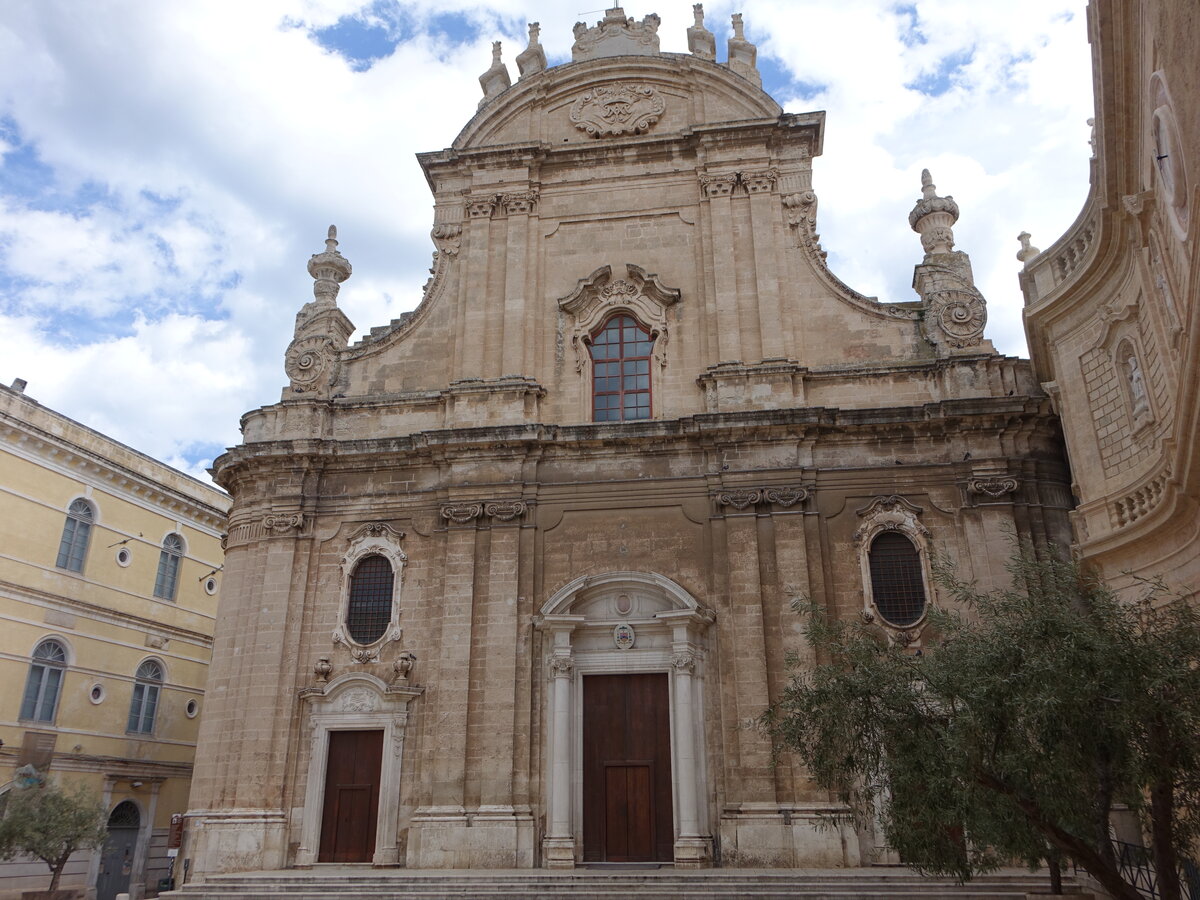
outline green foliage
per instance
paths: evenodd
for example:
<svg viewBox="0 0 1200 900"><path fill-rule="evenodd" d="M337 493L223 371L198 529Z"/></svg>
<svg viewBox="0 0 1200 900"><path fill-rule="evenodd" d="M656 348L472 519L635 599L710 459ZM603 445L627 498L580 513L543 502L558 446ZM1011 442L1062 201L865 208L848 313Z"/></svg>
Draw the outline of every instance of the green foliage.
<svg viewBox="0 0 1200 900"><path fill-rule="evenodd" d="M796 674L764 722L782 749L794 750L819 785L835 793L848 808L846 816L861 828L878 814L888 841L906 863L922 871L966 878L1016 858L1031 865L1058 853L1075 858L1117 898L1139 896L1121 881L1109 840L1109 809L1117 802L1142 815L1158 867L1161 896L1170 898L1179 855L1200 836L1200 629L1196 611L1155 584L1145 584L1142 602L1125 603L1050 550L1023 551L1011 563L1012 585L986 594L940 565L937 578L954 606L930 609L922 654L888 639L876 625L833 620L817 603L798 604L808 617L806 633L823 664Z"/></svg>
<svg viewBox="0 0 1200 900"><path fill-rule="evenodd" d="M93 848L102 844L106 837L107 814L95 794L80 786L69 790L53 783L14 788L8 793L0 824L0 859L9 859L19 855L30 855L41 859L51 870L50 890L56 890L63 869L70 856L78 850Z"/></svg>

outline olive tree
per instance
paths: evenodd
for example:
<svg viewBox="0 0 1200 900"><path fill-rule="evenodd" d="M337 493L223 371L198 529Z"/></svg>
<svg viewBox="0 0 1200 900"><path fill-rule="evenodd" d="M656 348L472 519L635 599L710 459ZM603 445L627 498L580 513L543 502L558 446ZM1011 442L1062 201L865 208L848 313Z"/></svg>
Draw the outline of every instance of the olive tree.
<svg viewBox="0 0 1200 900"><path fill-rule="evenodd" d="M1180 900L1179 862L1200 835L1200 623L1195 609L1157 584L1145 583L1140 601L1123 603L1111 590L1050 550L1025 550L1010 562L1011 586L987 593L956 577L950 565L939 565L938 581L947 605L930 607L920 653L867 622L839 620L813 602L797 601L820 665L797 672L763 721L781 749L793 751L820 786L835 792L858 827L878 818L890 846L917 870L966 878L1017 858L1031 865L1070 856L1118 900L1140 900L1140 894L1123 879L1108 833L1113 804L1123 804L1141 817L1163 900Z"/></svg>
<svg viewBox="0 0 1200 900"><path fill-rule="evenodd" d="M24 786L15 786L5 797L3 813L0 817L0 859L9 859L21 855L33 856L43 861L51 870L50 891L57 890L64 866L74 852L100 846L106 838L107 817L104 808L93 794L81 786L68 790L52 782L40 783L35 782Z"/></svg>

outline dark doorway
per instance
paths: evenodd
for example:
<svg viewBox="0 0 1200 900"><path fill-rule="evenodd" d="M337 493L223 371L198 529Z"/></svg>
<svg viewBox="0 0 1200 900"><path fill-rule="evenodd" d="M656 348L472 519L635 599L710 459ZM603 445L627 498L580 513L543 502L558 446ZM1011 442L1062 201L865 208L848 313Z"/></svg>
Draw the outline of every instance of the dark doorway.
<svg viewBox="0 0 1200 900"><path fill-rule="evenodd" d="M136 804L130 801L123 801L115 807L110 815L107 826L108 832L102 852L100 870L97 882L97 900L115 900L118 893L127 893L130 887L133 862L140 825L140 814Z"/></svg>
<svg viewBox="0 0 1200 900"><path fill-rule="evenodd" d="M583 810L584 862L641 862L673 860L673 818L670 757L670 724L667 674L585 675L583 682Z"/></svg>
<svg viewBox="0 0 1200 900"><path fill-rule="evenodd" d="M383 730L335 731L330 733L320 846L318 861L340 863L371 862L375 848L383 738Z"/></svg>

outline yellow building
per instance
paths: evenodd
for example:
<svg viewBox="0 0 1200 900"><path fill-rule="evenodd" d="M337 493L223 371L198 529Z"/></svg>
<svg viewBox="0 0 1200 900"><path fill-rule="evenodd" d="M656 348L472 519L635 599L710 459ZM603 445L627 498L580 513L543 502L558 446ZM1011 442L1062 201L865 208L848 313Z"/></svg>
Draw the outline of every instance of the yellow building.
<svg viewBox="0 0 1200 900"><path fill-rule="evenodd" d="M110 811L110 838L105 848L71 859L62 887L86 887L102 900L128 890L133 897L153 892L171 864L167 849L171 815L185 812L221 577L223 533L228 500L224 493L51 410L24 395L24 381L0 388L0 695L0 794L9 789L18 769L29 764L63 781L88 783ZM0 864L0 897L48 885L48 870L41 862Z"/></svg>

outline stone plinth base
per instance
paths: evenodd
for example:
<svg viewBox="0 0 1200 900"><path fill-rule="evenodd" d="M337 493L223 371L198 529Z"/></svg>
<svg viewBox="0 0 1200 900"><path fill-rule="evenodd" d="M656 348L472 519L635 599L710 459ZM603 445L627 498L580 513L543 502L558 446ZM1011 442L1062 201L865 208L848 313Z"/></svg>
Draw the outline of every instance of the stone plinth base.
<svg viewBox="0 0 1200 900"><path fill-rule="evenodd" d="M520 424L538 421L540 399L545 396L545 389L530 378L509 375L496 379L466 379L453 382L443 394L445 403L445 428L485 427Z"/></svg>
<svg viewBox="0 0 1200 900"><path fill-rule="evenodd" d="M708 368L698 379L705 393L706 411L711 413L747 410L782 409L805 405L805 377L807 369L790 360L774 358L755 365L745 365L735 362L725 362Z"/></svg>
<svg viewBox="0 0 1200 900"><path fill-rule="evenodd" d="M487 869L492 868L532 868L534 864L534 820L528 812L514 812L511 808L483 808L477 811L452 813L436 809L417 810L409 830L406 864L409 868Z"/></svg>
<svg viewBox="0 0 1200 900"><path fill-rule="evenodd" d="M820 818L820 814L836 812L827 808L781 808L775 805L742 804L739 808L727 808L720 818L719 836L723 866L734 868L831 868L854 867L862 865L858 836L846 824L834 828Z"/></svg>
<svg viewBox="0 0 1200 900"><path fill-rule="evenodd" d="M547 837L542 840L543 862L544 868L561 869L575 868L575 846L573 838L557 838Z"/></svg>
<svg viewBox="0 0 1200 900"><path fill-rule="evenodd" d="M708 868L712 866L711 849L711 839L702 837L681 837L674 843L674 864L676 869L695 869Z"/></svg>
<svg viewBox="0 0 1200 900"><path fill-rule="evenodd" d="M230 872L282 869L286 864L286 818L283 810L243 810L187 812L187 851L184 855L192 859L190 880L202 881L206 875Z"/></svg>

